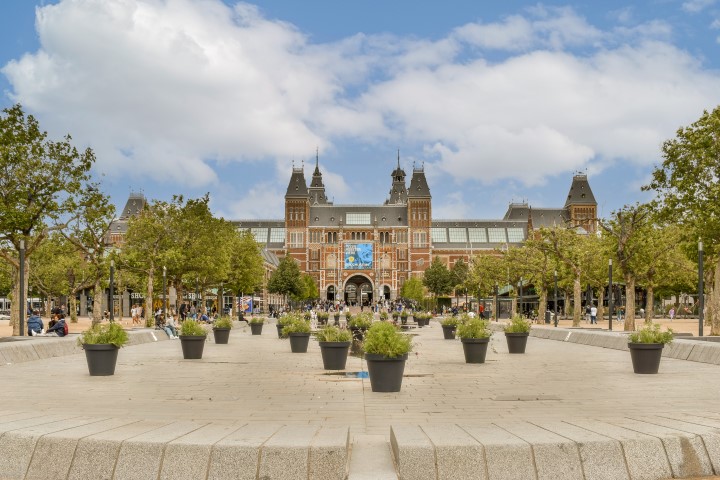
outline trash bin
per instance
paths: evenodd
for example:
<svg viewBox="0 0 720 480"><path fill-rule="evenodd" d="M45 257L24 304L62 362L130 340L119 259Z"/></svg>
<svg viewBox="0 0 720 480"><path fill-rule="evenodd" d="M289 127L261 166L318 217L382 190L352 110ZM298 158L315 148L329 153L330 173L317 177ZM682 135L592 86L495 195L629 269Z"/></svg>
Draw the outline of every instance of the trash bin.
<svg viewBox="0 0 720 480"><path fill-rule="evenodd" d="M547 310L545 314L545 324L549 324L551 323L552 313L551 311Z"/></svg>

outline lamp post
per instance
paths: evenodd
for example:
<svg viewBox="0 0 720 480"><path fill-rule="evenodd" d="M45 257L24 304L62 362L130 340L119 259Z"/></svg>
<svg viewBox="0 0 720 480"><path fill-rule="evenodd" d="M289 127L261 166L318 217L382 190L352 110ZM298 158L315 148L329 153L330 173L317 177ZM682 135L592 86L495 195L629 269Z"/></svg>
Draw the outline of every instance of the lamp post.
<svg viewBox="0 0 720 480"><path fill-rule="evenodd" d="M704 271L703 273L704 253L703 244L700 239L698 246L698 292L699 336L703 337L704 309Z"/></svg>
<svg viewBox="0 0 720 480"><path fill-rule="evenodd" d="M609 330L612 331L613 295L612 267L612 259L610 259L608 264L609 268L609 280L608 299L609 321Z"/></svg>
<svg viewBox="0 0 720 480"><path fill-rule="evenodd" d="M75 276L73 268L69 268L68 271L69 293L68 304L68 313L71 319L76 319L77 312L76 311L76 306L74 290Z"/></svg>
<svg viewBox="0 0 720 480"><path fill-rule="evenodd" d="M494 300L495 306L494 304L495 314L495 321L498 322L499 320L499 309L498 296L499 292L498 285L497 282L494 286Z"/></svg>
<svg viewBox="0 0 720 480"><path fill-rule="evenodd" d="M111 260L110 265L109 289L109 320L111 323L114 322L114 260Z"/></svg>
<svg viewBox="0 0 720 480"><path fill-rule="evenodd" d="M522 306L523 302L523 281L521 276L519 284L519 307L518 305L519 310L519 314L522 318L523 314L523 310Z"/></svg>
<svg viewBox="0 0 720 480"><path fill-rule="evenodd" d="M557 278L557 272L555 269L554 274L554 316L555 314L554 321L554 327L558 327L558 299Z"/></svg>
<svg viewBox="0 0 720 480"><path fill-rule="evenodd" d="M24 267L25 259L25 241L20 239L19 246L19 299L18 303L19 317L19 336L25 336L25 313L26 307L24 287L24 279L25 271Z"/></svg>
<svg viewBox="0 0 720 480"><path fill-rule="evenodd" d="M166 268L167 267L163 266L163 315L167 316L167 312L166 293Z"/></svg>
<svg viewBox="0 0 720 480"><path fill-rule="evenodd" d="M200 306L199 301L199 279L197 276L196 278L195 300L196 313L199 317L200 312L199 310ZM242 303L242 298L241 301Z"/></svg>

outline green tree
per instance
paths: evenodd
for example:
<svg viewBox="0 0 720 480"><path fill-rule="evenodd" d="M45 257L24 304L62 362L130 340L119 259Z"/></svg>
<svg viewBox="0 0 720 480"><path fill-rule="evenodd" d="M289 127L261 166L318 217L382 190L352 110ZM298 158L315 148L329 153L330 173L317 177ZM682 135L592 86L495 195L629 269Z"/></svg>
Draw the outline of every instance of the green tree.
<svg viewBox="0 0 720 480"><path fill-rule="evenodd" d="M688 127L681 127L677 132L675 138L664 142L662 149L663 163L654 170L652 181L642 189L657 191L661 217L680 226L686 242L697 245L698 240L703 240L708 276L708 281L704 283L709 291L707 304L706 319L711 324L711 335L720 335L720 201L720 184L717 179L720 168L720 105L711 112L705 111L699 119ZM692 248L693 260L697 259L696 248Z"/></svg>
<svg viewBox="0 0 720 480"><path fill-rule="evenodd" d="M422 283L433 295L436 301L438 296L451 293L453 286L453 279L451 274L446 265L436 256L429 267L424 272Z"/></svg>
<svg viewBox="0 0 720 480"><path fill-rule="evenodd" d="M230 268L226 285L232 291L237 295L241 295L245 292L254 292L261 288L263 284L265 270L262 254L262 248L249 230L243 230L235 235L232 241L230 256ZM233 317L237 314L235 301L233 303Z"/></svg>
<svg viewBox="0 0 720 480"><path fill-rule="evenodd" d="M409 277L403 284L400 291L400 296L403 298L412 300L420 304L424 298L424 292L423 283L421 279L417 277Z"/></svg>
<svg viewBox="0 0 720 480"><path fill-rule="evenodd" d="M468 291L467 284L469 273L469 264L465 262L461 257L455 263L450 270L452 289L454 290L456 298L456 304L459 293L466 294Z"/></svg>
<svg viewBox="0 0 720 480"><path fill-rule="evenodd" d="M277 269L271 274L268 283L268 292L282 295L286 297L289 295L296 296L300 294L302 290L301 275L299 267L297 263L290 255L285 255L280 261Z"/></svg>
<svg viewBox="0 0 720 480"><path fill-rule="evenodd" d="M48 139L47 133L40 130L38 122L32 115L26 115L19 104L4 110L0 120L0 168L3 173L0 179L0 255L13 269L13 298L19 298L19 250L21 241L25 241L26 255L26 271L29 275L29 262L38 247L52 231L62 229L67 218L75 215L76 197L82 190L89 178L89 171L95 160L92 150L88 149L81 153L73 146L69 135L58 141ZM14 302L11 320L14 335L25 335L20 330L18 321L21 304ZM24 281L27 287L28 274Z"/></svg>
<svg viewBox="0 0 720 480"><path fill-rule="evenodd" d="M300 277L300 284L301 286L299 294L293 295L293 299L299 301L306 301L316 299L319 297L319 289L315 280L312 276L306 273L302 273Z"/></svg>

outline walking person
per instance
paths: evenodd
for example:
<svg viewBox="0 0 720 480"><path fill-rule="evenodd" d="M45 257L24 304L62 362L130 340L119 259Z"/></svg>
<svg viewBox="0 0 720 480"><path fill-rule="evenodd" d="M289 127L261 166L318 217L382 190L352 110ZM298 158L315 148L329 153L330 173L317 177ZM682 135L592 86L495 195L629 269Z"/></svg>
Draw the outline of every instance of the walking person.
<svg viewBox="0 0 720 480"><path fill-rule="evenodd" d="M597 309L595 305L593 305L590 310L590 323L593 324L597 324Z"/></svg>
<svg viewBox="0 0 720 480"><path fill-rule="evenodd" d="M669 317L672 322L673 320L675 315L675 311L674 307L671 307L670 311L669 309Z"/></svg>

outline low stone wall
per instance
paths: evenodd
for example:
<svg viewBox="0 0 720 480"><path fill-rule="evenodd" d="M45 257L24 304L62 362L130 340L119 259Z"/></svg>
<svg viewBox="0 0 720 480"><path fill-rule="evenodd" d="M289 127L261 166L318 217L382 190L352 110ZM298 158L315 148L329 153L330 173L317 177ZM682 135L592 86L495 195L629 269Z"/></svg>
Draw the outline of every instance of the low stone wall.
<svg viewBox="0 0 720 480"><path fill-rule="evenodd" d="M77 345L78 334L71 334L65 337L28 337L21 340L0 343L0 366L9 364L20 363L42 359L82 353L82 348ZM128 331L129 340L127 346L168 340L168 336L164 331L147 329Z"/></svg>
<svg viewBox="0 0 720 480"><path fill-rule="evenodd" d="M286 426L262 424L227 424L189 422L139 421L117 418L70 417L58 415L36 416L29 413L0 413L0 478L33 480L66 479L80 480L99 479L135 480L144 479L188 480L215 479L341 480L346 478L349 458L349 428L324 428L316 426Z"/></svg>
<svg viewBox="0 0 720 480"><path fill-rule="evenodd" d="M564 479L607 480L690 478L709 476L720 472L720 415L710 413L697 416L685 415L654 417L623 418L615 421L578 420L556 421L505 421L483 426L446 425L420 426L391 426L391 447L400 479L426 480L465 479L488 480Z"/></svg>

